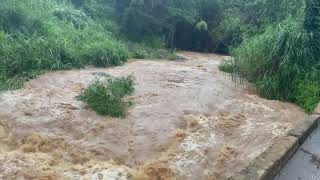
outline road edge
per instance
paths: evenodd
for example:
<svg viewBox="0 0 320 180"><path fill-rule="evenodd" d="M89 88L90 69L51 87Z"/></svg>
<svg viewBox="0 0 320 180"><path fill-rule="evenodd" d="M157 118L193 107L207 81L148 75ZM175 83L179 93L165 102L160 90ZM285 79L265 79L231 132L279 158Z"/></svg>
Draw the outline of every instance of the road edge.
<svg viewBox="0 0 320 180"><path fill-rule="evenodd" d="M308 116L302 121L296 127L289 131L286 135L273 139L270 147L265 151L252 161L249 166L240 172L235 175L233 179L236 180L271 180L275 177L291 158L310 135L319 125L320 121L320 114L314 114Z"/></svg>

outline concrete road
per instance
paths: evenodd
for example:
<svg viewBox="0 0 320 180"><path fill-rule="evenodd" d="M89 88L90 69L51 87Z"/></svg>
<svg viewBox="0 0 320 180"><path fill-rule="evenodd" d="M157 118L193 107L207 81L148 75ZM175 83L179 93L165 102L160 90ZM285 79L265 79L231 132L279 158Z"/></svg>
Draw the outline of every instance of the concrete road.
<svg viewBox="0 0 320 180"><path fill-rule="evenodd" d="M294 156L282 170L274 180L320 180L320 128L318 128L315 132L314 131L308 139L307 139L303 145L297 152Z"/></svg>

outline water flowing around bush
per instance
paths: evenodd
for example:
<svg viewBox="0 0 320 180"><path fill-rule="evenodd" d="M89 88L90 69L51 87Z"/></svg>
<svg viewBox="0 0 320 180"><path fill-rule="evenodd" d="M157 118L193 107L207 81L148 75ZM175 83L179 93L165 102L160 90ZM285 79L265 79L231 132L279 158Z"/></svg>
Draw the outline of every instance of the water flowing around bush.
<svg viewBox="0 0 320 180"><path fill-rule="evenodd" d="M111 116L114 117L124 117L129 108L133 103L133 102L123 99L124 97L133 93L134 91L134 77L130 75L131 76L116 78L111 78L106 82L97 80L90 84L88 88L77 98L84 102L91 108L95 110L98 114Z"/></svg>

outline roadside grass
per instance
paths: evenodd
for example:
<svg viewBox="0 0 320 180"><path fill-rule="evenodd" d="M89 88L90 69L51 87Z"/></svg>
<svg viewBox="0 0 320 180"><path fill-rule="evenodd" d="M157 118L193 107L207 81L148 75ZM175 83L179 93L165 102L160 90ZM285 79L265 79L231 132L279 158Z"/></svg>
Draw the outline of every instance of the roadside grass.
<svg viewBox="0 0 320 180"><path fill-rule="evenodd" d="M226 72L233 73L236 71L240 76L255 84L259 94L268 99L278 100L292 102L301 106L308 113L312 112L320 100L320 64L317 51L314 47L314 38L311 34L304 31L303 26L299 18L289 18L279 24L271 25L262 33L246 39L237 47L233 50L232 54L234 58L234 63L226 62L221 64L219 69Z"/></svg>
<svg viewBox="0 0 320 180"><path fill-rule="evenodd" d="M133 102L125 99L125 96L132 94L134 91L134 77L131 75L124 77L117 77L109 79L106 82L102 81L96 80L87 87L77 98L85 103L99 114L114 117L125 117L128 110L133 104Z"/></svg>

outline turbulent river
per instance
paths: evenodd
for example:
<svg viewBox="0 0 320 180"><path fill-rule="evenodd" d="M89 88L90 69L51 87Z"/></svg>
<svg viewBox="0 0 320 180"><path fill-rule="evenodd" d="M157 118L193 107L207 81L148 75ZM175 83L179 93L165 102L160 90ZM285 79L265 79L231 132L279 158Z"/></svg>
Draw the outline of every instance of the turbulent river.
<svg viewBox="0 0 320 180"><path fill-rule="evenodd" d="M177 61L153 60L132 60L122 66L102 69L90 68L79 70L60 71L50 72L26 83L21 90L0 93L0 179L104 179L108 180L115 179L156 179L200 180L205 179L222 179L229 178L246 166L269 146L272 139L285 133L302 120L305 115L301 109L293 104L263 99L257 95L251 85L246 82L240 84L232 81L228 75L218 70L218 64L229 57L207 54L181 52L189 60ZM100 73L105 73L114 76L134 75L136 79L136 92L130 97L135 103L125 119L119 119L100 116L75 98L96 78L103 78Z"/></svg>

